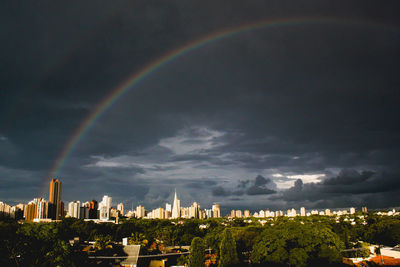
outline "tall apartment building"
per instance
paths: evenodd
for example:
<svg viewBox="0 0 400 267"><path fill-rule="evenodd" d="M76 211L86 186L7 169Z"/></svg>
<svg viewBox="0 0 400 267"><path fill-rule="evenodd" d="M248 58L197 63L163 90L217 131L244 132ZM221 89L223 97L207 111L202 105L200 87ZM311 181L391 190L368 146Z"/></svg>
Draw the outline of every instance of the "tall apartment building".
<svg viewBox="0 0 400 267"><path fill-rule="evenodd" d="M61 201L62 183L57 179L52 179L50 183L49 202L48 214L48 218L50 218L54 220L58 220L61 219L63 213L63 209L61 206Z"/></svg>

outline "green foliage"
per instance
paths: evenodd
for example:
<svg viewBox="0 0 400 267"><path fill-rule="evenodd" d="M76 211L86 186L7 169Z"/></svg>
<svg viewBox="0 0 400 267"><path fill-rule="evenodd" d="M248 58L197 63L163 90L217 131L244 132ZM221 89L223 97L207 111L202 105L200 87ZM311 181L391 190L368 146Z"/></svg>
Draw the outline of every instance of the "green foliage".
<svg viewBox="0 0 400 267"><path fill-rule="evenodd" d="M181 255L177 260L177 265L184 266L189 265L189 256L183 255Z"/></svg>
<svg viewBox="0 0 400 267"><path fill-rule="evenodd" d="M110 235L102 236L104 235L99 235L95 237L95 242L94 247L98 250L103 250L107 248L112 248L111 236Z"/></svg>
<svg viewBox="0 0 400 267"><path fill-rule="evenodd" d="M340 251L343 246L342 242L336 234L332 232L330 228L322 225L315 225L310 223L304 224L297 222L288 222L266 229L261 236L259 242L254 245L251 257L252 262L263 264L267 263L280 264L285 264L299 266L304 266L311 263L320 262L332 263L340 261Z"/></svg>
<svg viewBox="0 0 400 267"><path fill-rule="evenodd" d="M227 266L231 266L237 264L238 262L238 258L236 248L236 243L229 228L225 228L223 232L220 247L220 253L219 266L223 267Z"/></svg>
<svg viewBox="0 0 400 267"><path fill-rule="evenodd" d="M189 267L204 267L205 255L205 248L204 243L202 239L198 237L196 237L191 241L189 260Z"/></svg>

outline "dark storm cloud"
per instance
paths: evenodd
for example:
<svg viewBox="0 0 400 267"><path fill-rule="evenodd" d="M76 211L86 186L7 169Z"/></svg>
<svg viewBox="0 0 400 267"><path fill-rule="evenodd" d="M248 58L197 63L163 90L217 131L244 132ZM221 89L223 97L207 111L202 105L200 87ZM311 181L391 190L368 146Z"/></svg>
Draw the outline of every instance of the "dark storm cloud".
<svg viewBox="0 0 400 267"><path fill-rule="evenodd" d="M392 197L398 194L400 190L399 173L377 173L370 171L364 171L360 172L350 169L344 169L337 176L328 178L318 183L311 183L303 184L301 179L296 180L294 186L282 192L282 199L298 206L302 203L310 202L319 207L326 205L329 207L334 207L339 203L345 206L357 206L367 202L372 207L380 207L396 205L399 197ZM374 199L379 199L379 201L374 203Z"/></svg>
<svg viewBox="0 0 400 267"><path fill-rule="evenodd" d="M244 3L232 0L229 6L214 1L188 2L147 1L143 2L102 1L100 5L89 1L69 1L67 5L55 3L44 5L15 2L6 3L0 11L0 30L4 39L1 43L0 102L0 188L11 188L5 197L9 199L17 192L10 181L24 175L32 179L25 188L28 192L33 181L41 181L77 128L103 98L129 77L171 50L210 33L260 20L305 17L335 17L339 23L294 24L249 31L211 43L193 51L160 68L134 87L96 121L66 161L60 173L65 181L65 199L79 199L86 193L99 199L105 192L133 202L143 201L155 206L167 199L175 186L188 191L183 197L188 201L197 196L223 196L224 205L230 206L228 196L243 195L243 205L261 205L268 196L277 205L293 204L297 199L308 205L338 204L359 203L372 197L385 206L399 186L394 177L398 171L400 146L398 72L400 68L398 2L377 6L375 2L351 3L324 2L290 3L269 1ZM274 177L275 173L293 174L322 173L331 178L312 184L297 182L296 190L276 194L277 185L294 180L286 177ZM337 175L337 170L345 168L366 169L374 172L357 173L346 171ZM236 186L241 177L254 177L257 173L264 174L254 180L243 180ZM345 19L371 22L346 24Z"/></svg>
<svg viewBox="0 0 400 267"><path fill-rule="evenodd" d="M259 175L253 180L244 180L246 181L240 180L238 182L237 189L233 190L226 189L221 186L217 186L213 188L212 193L214 196L218 196L223 197L235 195L240 196L245 194L250 195L264 195L273 194L277 192L271 188L276 188L276 184L270 179Z"/></svg>

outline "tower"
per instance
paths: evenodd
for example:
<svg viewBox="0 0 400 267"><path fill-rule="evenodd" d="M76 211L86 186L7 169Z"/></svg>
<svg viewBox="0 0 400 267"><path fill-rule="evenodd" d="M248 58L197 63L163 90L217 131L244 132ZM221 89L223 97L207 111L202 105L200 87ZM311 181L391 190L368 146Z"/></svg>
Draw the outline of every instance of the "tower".
<svg viewBox="0 0 400 267"><path fill-rule="evenodd" d="M173 219L181 217L180 216L180 201L177 197L177 194L175 189L174 201L173 203L172 214L171 218Z"/></svg>
<svg viewBox="0 0 400 267"><path fill-rule="evenodd" d="M62 190L61 187L62 183L57 179L52 179L50 183L49 202L49 206L48 217L52 219L56 220L60 219L63 211L61 209L61 194Z"/></svg>

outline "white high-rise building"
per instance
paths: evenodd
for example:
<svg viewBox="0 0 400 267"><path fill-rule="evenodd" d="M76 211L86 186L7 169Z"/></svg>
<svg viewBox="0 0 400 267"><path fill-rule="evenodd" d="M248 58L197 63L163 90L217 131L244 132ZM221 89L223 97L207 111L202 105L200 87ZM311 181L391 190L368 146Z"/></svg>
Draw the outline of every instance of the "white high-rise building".
<svg viewBox="0 0 400 267"><path fill-rule="evenodd" d="M171 218L173 219L181 217L181 213L180 212L181 210L180 205L180 201L177 197L177 194L175 189L174 201L173 203L172 214Z"/></svg>
<svg viewBox="0 0 400 267"><path fill-rule="evenodd" d="M73 201L68 204L68 215L69 217L80 218L80 209L81 205L80 201Z"/></svg>
<svg viewBox="0 0 400 267"><path fill-rule="evenodd" d="M165 211L173 212L172 211L172 205L168 203L166 203Z"/></svg>
<svg viewBox="0 0 400 267"><path fill-rule="evenodd" d="M305 207L301 207L300 210L300 216L306 216L306 212Z"/></svg>
<svg viewBox="0 0 400 267"><path fill-rule="evenodd" d="M355 213L355 209L356 208L352 207L350 209L350 214L354 214Z"/></svg>
<svg viewBox="0 0 400 267"><path fill-rule="evenodd" d="M100 212L100 220L109 220L110 216L110 212L111 206L112 198L107 196L108 195L104 195L103 198L103 200L99 203L99 207L98 208Z"/></svg>

